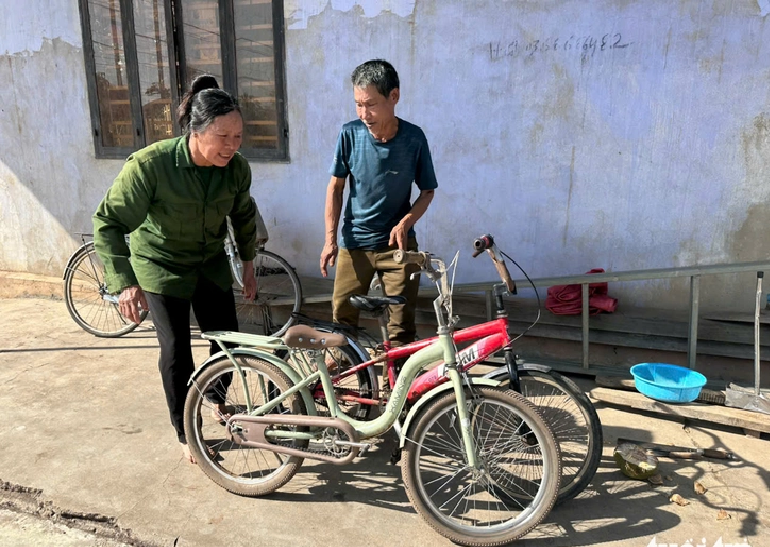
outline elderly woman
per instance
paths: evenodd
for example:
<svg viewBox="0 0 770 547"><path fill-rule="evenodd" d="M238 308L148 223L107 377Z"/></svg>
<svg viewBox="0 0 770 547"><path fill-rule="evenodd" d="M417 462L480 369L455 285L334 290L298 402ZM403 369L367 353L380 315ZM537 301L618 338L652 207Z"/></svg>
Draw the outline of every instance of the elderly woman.
<svg viewBox="0 0 770 547"><path fill-rule="evenodd" d="M242 139L243 123L238 103L231 95L220 89L214 76L197 77L183 98L178 114L184 136L155 143L131 155L93 216L95 247L105 266L108 290L119 295L120 312L128 319L138 323L141 309L151 311L160 347L159 368L172 423L186 459L195 464L185 440L183 414L188 380L194 369L190 339L190 306L202 331L238 329L231 273L223 245L226 232L226 215L230 216L244 270L244 297L252 300L257 292L252 261L255 255L257 208L250 195L251 175L249 164L238 152ZM217 412L225 413L222 391L207 394ZM131 232L130 251L123 237ZM212 342L211 353L218 349Z"/></svg>

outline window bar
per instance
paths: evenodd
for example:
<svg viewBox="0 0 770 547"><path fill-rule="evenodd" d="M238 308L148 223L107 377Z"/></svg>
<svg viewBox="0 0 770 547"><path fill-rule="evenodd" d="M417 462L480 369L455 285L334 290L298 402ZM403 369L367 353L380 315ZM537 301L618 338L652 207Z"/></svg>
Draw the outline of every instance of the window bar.
<svg viewBox="0 0 770 547"><path fill-rule="evenodd" d="M135 132L134 139L135 148L141 148L145 146L144 128L140 92L140 84L138 66L132 0L120 0L120 7L121 13L125 60L132 118Z"/></svg>
<svg viewBox="0 0 770 547"><path fill-rule="evenodd" d="M285 36L284 25L283 2L272 0L273 47L275 80L276 114L278 143L277 158L288 160L288 125L285 99L286 99L285 76L284 70L285 64L285 51L284 42Z"/></svg>
<svg viewBox="0 0 770 547"><path fill-rule="evenodd" d="M182 43L181 39L177 43L177 34L175 10L181 8L175 0L170 1L164 2L169 65L169 87L171 91L171 100L173 132L174 135L181 135L181 130L176 114L180 103L182 94L180 82L182 82L180 71L182 55Z"/></svg>
<svg viewBox="0 0 770 547"><path fill-rule="evenodd" d="M235 50L235 34L234 11L233 0L219 0L220 20L220 38L222 57L223 82L220 83L224 89L235 97L238 97L237 80L237 66Z"/></svg>
<svg viewBox="0 0 770 547"><path fill-rule="evenodd" d="M88 0L80 0L80 11L81 25L83 36L83 48L84 52L89 105L91 117L91 127L94 140L95 150L96 156L99 157L102 153L103 148L101 126L101 119L98 98L95 65L95 56L93 47L88 4Z"/></svg>
<svg viewBox="0 0 770 547"><path fill-rule="evenodd" d="M183 5L181 1L177 0L172 0L173 21L174 31L173 38L174 46L176 51L177 75L177 84L179 92L179 99L181 103L181 98L187 90L185 87L187 82L184 31L182 22L184 21Z"/></svg>

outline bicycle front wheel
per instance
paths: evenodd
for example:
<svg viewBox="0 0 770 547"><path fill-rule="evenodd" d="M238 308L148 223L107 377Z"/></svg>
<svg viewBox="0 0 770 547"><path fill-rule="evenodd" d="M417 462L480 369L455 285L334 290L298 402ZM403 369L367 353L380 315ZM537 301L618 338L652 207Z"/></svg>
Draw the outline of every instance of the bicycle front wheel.
<svg viewBox="0 0 770 547"><path fill-rule="evenodd" d="M467 396L473 436L481 466L479 470L468 466L461 432L456 398L452 391L427 404L408 433L402 461L403 478L408 497L420 515L439 533L457 543L472 546L490 546L503 545L522 537L540 523L554 505L558 492L560 459L557 445L552 433L533 405L517 393L486 387L474 388L475 397Z"/></svg>
<svg viewBox="0 0 770 547"><path fill-rule="evenodd" d="M243 298L240 285L234 287L239 330L247 333L281 337L294 321L292 314L299 311L302 300L302 293L299 278L294 270L285 259L276 254L259 248L253 262L255 275L257 282L257 297L252 301L248 301Z"/></svg>
<svg viewBox="0 0 770 547"><path fill-rule="evenodd" d="M560 448L562 477L557 504L573 498L584 490L593 478L601 460L603 445L603 434L600 420L593 405L583 391L570 379L554 371L544 372L529 370L519 370L521 394L535 405L553 432ZM508 377L507 371L495 378L504 381L506 386Z"/></svg>
<svg viewBox="0 0 770 547"><path fill-rule="evenodd" d="M93 242L89 242L78 250L69 263L64 278L64 296L67 309L73 320L87 332L99 337L118 337L133 331L139 325L127 319L121 314L117 303L109 297L105 281L104 266L95 250ZM147 317L148 311L142 311L140 317L143 321Z"/></svg>

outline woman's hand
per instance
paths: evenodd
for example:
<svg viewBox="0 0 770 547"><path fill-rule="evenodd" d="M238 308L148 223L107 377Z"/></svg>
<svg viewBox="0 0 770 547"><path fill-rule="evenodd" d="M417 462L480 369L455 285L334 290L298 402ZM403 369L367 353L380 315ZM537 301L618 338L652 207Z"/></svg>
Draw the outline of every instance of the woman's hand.
<svg viewBox="0 0 770 547"><path fill-rule="evenodd" d="M141 311L150 309L142 289L139 285L134 285L124 288L119 297L118 301L121 314L132 322L137 324L141 322Z"/></svg>
<svg viewBox="0 0 770 547"><path fill-rule="evenodd" d="M242 293L245 299L248 301L254 300L257 294L257 281L254 274L254 267L252 261L243 261L243 267L242 271L243 275L243 288Z"/></svg>

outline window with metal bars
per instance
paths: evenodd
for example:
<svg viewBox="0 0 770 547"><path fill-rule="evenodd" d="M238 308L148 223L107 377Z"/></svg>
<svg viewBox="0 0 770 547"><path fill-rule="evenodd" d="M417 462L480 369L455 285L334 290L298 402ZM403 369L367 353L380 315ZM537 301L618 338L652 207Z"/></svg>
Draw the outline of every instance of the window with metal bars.
<svg viewBox="0 0 770 547"><path fill-rule="evenodd" d="M244 117L244 136L241 152L248 159L284 161L288 159L288 133L285 98L283 4L282 0L79 0L84 42L85 64L96 156L100 158L124 158L134 151L157 141L179 135L180 131L175 114L181 96L195 77L202 74L210 74L216 77L221 87L237 97Z"/></svg>

